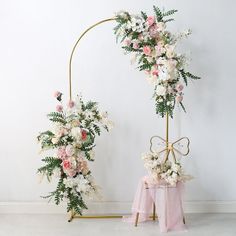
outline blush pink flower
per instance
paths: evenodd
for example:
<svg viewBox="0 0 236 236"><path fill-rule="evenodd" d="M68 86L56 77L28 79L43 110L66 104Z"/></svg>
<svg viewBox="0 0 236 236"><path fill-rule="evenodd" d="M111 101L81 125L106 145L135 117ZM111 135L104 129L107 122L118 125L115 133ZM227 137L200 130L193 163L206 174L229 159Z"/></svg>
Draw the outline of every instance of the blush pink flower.
<svg viewBox="0 0 236 236"><path fill-rule="evenodd" d="M158 35L157 25L155 24L153 25L149 28L150 37L151 36L153 38L157 37Z"/></svg>
<svg viewBox="0 0 236 236"><path fill-rule="evenodd" d="M153 16L148 16L146 21L150 27L151 26L155 23L155 17Z"/></svg>
<svg viewBox="0 0 236 236"><path fill-rule="evenodd" d="M133 47L134 49L138 49L139 48L139 44L135 42L134 44L133 42Z"/></svg>
<svg viewBox="0 0 236 236"><path fill-rule="evenodd" d="M159 72L158 74L158 70L153 70L152 73L152 75L157 76L158 76Z"/></svg>
<svg viewBox="0 0 236 236"><path fill-rule="evenodd" d="M184 86L181 84L177 84L176 86L176 90L179 92L181 92L183 90Z"/></svg>
<svg viewBox="0 0 236 236"><path fill-rule="evenodd" d="M142 41L143 41L144 38L142 34L139 34L138 37L139 40Z"/></svg>
<svg viewBox="0 0 236 236"><path fill-rule="evenodd" d="M71 164L70 161L66 160L65 159L62 163L64 169L66 169L66 170L71 168Z"/></svg>
<svg viewBox="0 0 236 236"><path fill-rule="evenodd" d="M144 54L148 56L151 54L151 48L148 46L144 46L143 49Z"/></svg>
<svg viewBox="0 0 236 236"><path fill-rule="evenodd" d="M181 101L182 103L183 97L182 95L178 95L176 98L176 101L180 103Z"/></svg>
<svg viewBox="0 0 236 236"><path fill-rule="evenodd" d="M72 145L67 145L65 149L66 155L68 156L72 156L74 153L74 149Z"/></svg>
<svg viewBox="0 0 236 236"><path fill-rule="evenodd" d="M63 110L63 106L61 105L57 105L56 108L57 113L58 112L62 112Z"/></svg>
<svg viewBox="0 0 236 236"><path fill-rule="evenodd" d="M130 39L126 39L124 42L126 46L130 46L131 42L131 40Z"/></svg>
<svg viewBox="0 0 236 236"><path fill-rule="evenodd" d="M62 93L58 91L55 91L54 93L54 97L59 101L63 100L62 99Z"/></svg>
<svg viewBox="0 0 236 236"><path fill-rule="evenodd" d="M62 146L58 148L57 152L57 156L61 159L65 159L67 157L66 153L65 149L66 151L66 147L64 146Z"/></svg>
<svg viewBox="0 0 236 236"><path fill-rule="evenodd" d="M67 105L68 105L69 108L73 108L75 104L74 101L70 100Z"/></svg>
<svg viewBox="0 0 236 236"><path fill-rule="evenodd" d="M55 99L56 98L62 95L62 93L58 91L55 91L54 94Z"/></svg>

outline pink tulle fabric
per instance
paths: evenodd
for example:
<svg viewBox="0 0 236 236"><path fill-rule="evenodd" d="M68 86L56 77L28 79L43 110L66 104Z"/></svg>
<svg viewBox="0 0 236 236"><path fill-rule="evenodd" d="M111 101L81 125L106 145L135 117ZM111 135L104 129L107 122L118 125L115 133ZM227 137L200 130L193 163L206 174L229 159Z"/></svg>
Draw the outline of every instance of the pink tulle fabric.
<svg viewBox="0 0 236 236"><path fill-rule="evenodd" d="M182 201L183 183L179 182L177 184L175 187L165 185L164 183L154 183L150 177L144 176L140 181L135 195L132 207L132 216L123 218L124 221L127 222L135 223L136 215L139 212L139 218L138 222L142 222L150 220L150 215L152 215L153 203L155 203L157 213L159 222L160 230L162 232L185 230L187 229L183 221L184 217L182 205Z"/></svg>

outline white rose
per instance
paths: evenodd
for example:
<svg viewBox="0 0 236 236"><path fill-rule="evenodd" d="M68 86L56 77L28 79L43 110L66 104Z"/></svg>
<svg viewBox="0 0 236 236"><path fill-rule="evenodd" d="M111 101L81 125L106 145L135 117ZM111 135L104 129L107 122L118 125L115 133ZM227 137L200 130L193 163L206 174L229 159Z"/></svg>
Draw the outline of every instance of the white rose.
<svg viewBox="0 0 236 236"><path fill-rule="evenodd" d="M55 138L51 138L53 139L51 140L53 144L57 144L59 140L59 138L57 137L53 137Z"/></svg>
<svg viewBox="0 0 236 236"><path fill-rule="evenodd" d="M164 96L166 93L166 88L163 86L162 85L158 85L156 88L156 94L160 96Z"/></svg>
<svg viewBox="0 0 236 236"><path fill-rule="evenodd" d="M161 32L162 30L163 32L166 26L164 22L158 22L157 25L157 31Z"/></svg>
<svg viewBox="0 0 236 236"><path fill-rule="evenodd" d="M174 50L175 50L175 46L173 45L167 45L165 46L166 52L167 59L168 57L169 59L175 57L176 54Z"/></svg>

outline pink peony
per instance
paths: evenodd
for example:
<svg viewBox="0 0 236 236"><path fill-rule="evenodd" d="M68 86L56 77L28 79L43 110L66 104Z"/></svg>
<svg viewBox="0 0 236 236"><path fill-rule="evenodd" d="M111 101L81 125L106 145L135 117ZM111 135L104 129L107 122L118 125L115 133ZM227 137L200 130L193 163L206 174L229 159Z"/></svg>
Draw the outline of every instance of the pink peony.
<svg viewBox="0 0 236 236"><path fill-rule="evenodd" d="M58 112L62 112L63 110L63 106L61 105L57 105L56 108L57 113Z"/></svg>
<svg viewBox="0 0 236 236"><path fill-rule="evenodd" d="M144 54L148 56L151 54L151 48L148 46L144 46L143 49Z"/></svg>
<svg viewBox="0 0 236 236"><path fill-rule="evenodd" d="M181 95L177 95L176 100L176 101L180 103L181 101L182 103L183 97L182 95Z"/></svg>
<svg viewBox="0 0 236 236"><path fill-rule="evenodd" d="M183 90L184 86L181 84L177 84L176 86L176 90L179 92L181 92Z"/></svg>
<svg viewBox="0 0 236 236"><path fill-rule="evenodd" d="M146 21L150 27L151 26L155 23L155 17L153 16L148 16L148 17Z"/></svg>
<svg viewBox="0 0 236 236"><path fill-rule="evenodd" d="M75 104L74 101L70 100L67 105L68 105L69 108L73 108Z"/></svg>
<svg viewBox="0 0 236 236"><path fill-rule="evenodd" d="M62 164L64 169L66 169L66 170L70 168L71 168L71 164L70 161L66 160L64 160Z"/></svg>
<svg viewBox="0 0 236 236"><path fill-rule="evenodd" d="M139 44L137 43L133 43L133 47L134 49L138 49L139 48Z"/></svg>

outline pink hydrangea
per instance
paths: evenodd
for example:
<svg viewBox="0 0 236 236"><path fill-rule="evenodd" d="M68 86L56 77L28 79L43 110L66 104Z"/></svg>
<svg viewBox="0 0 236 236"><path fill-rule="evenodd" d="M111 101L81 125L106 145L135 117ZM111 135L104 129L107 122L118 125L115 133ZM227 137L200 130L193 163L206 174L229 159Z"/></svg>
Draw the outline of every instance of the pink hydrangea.
<svg viewBox="0 0 236 236"><path fill-rule="evenodd" d="M146 21L150 27L151 26L155 23L155 17L153 16L148 16Z"/></svg>
<svg viewBox="0 0 236 236"><path fill-rule="evenodd" d="M151 50L150 46L144 46L143 49L144 54L148 56L151 54Z"/></svg>
<svg viewBox="0 0 236 236"><path fill-rule="evenodd" d="M63 110L63 106L61 105L57 105L56 108L57 113L58 112L62 112Z"/></svg>

